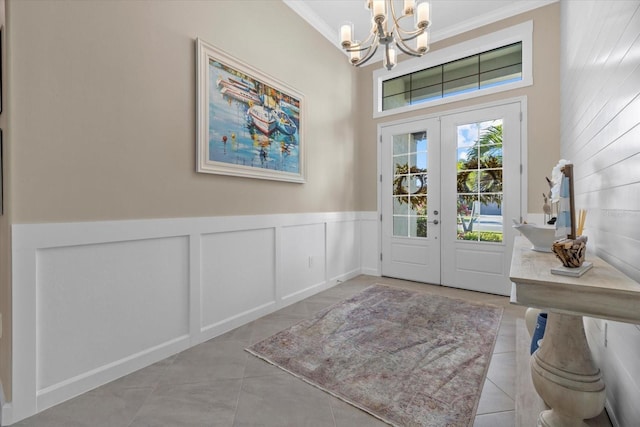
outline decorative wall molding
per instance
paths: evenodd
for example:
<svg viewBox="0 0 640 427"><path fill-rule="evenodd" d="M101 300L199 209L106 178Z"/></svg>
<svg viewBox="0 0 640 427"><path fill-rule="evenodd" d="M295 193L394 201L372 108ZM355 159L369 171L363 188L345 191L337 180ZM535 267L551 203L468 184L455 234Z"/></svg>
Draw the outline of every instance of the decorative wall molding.
<svg viewBox="0 0 640 427"><path fill-rule="evenodd" d="M376 254L368 249L377 247L376 212L338 212L247 216L40 224L20 224L12 226L13 304L13 336L21 339L13 341L13 401L4 405L3 425L16 422L72 397L163 359L365 272L372 275L377 272Z"/></svg>

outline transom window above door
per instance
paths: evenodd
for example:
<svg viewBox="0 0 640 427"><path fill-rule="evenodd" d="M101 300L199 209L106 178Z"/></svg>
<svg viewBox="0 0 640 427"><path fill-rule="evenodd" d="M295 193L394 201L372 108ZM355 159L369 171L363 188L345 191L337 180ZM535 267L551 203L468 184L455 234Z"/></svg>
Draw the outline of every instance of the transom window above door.
<svg viewBox="0 0 640 427"><path fill-rule="evenodd" d="M478 97L533 85L533 21L528 21L517 25L440 49L434 49L422 57L402 61L391 71L381 69L373 72L373 118L383 117Z"/></svg>
<svg viewBox="0 0 640 427"><path fill-rule="evenodd" d="M382 86L382 110L387 111L410 105L418 104L473 91L479 91L499 85L522 81L522 41L512 44L405 75L383 81Z"/></svg>

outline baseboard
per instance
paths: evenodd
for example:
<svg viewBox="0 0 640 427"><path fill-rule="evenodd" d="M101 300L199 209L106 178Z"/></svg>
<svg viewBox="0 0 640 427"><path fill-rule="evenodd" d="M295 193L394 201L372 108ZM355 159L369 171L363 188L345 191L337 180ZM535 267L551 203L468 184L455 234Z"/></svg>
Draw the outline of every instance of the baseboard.
<svg viewBox="0 0 640 427"><path fill-rule="evenodd" d="M38 412L45 410L59 403L70 399L116 379L127 375L182 351L190 347L189 336L183 336L171 341L129 356L100 367L92 371L84 373L48 388L38 391L37 402Z"/></svg>
<svg viewBox="0 0 640 427"><path fill-rule="evenodd" d="M12 407L11 403L7 403L5 397L3 385L0 381L0 426L8 426L13 423L12 414Z"/></svg>
<svg viewBox="0 0 640 427"><path fill-rule="evenodd" d="M328 283L327 284L326 289L330 288L342 282L352 279L361 274L367 274L362 271L362 269L356 269L329 279Z"/></svg>
<svg viewBox="0 0 640 427"><path fill-rule="evenodd" d="M361 270L361 274L380 277L381 275L380 271L378 269L372 268L362 268Z"/></svg>
<svg viewBox="0 0 640 427"><path fill-rule="evenodd" d="M615 427L624 427L619 421L616 416L615 411L612 410L612 406L610 403L609 399L607 398L605 402L605 409L606 411L612 426Z"/></svg>
<svg viewBox="0 0 640 427"><path fill-rule="evenodd" d="M0 421L0 426L9 426L14 423L13 422L12 407L11 403L4 403L2 406L2 418Z"/></svg>

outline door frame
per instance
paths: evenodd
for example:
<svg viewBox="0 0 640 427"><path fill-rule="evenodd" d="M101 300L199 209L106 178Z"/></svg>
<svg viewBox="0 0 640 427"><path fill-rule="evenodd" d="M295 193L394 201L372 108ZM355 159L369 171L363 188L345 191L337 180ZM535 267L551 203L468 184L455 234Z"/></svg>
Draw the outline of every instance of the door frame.
<svg viewBox="0 0 640 427"><path fill-rule="evenodd" d="M422 120L438 118L443 116L516 103L520 103L520 107L522 113L520 130L521 148L520 158L522 171L521 173L520 204L520 208L523 216L528 215L528 126L528 119L527 96L519 96L486 103L474 104L454 109L438 111L433 113L415 116L397 120L379 123L377 125L377 207L378 227L377 270L378 276L382 276L382 219L381 221L383 199L382 194L382 128L410 123Z"/></svg>

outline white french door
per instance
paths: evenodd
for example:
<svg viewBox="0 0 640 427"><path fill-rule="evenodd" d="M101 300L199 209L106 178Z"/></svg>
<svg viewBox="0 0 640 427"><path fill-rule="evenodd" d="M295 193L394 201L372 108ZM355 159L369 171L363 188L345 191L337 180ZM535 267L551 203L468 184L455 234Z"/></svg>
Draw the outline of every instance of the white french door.
<svg viewBox="0 0 640 427"><path fill-rule="evenodd" d="M435 284L440 284L440 227L439 223L440 195L440 126L437 119L429 119L406 124L384 127L382 131L382 210L382 275Z"/></svg>
<svg viewBox="0 0 640 427"><path fill-rule="evenodd" d="M510 220L521 218L521 139L520 102L506 104L381 127L381 194L382 275L497 294L508 295L510 290L508 275L514 233Z"/></svg>

